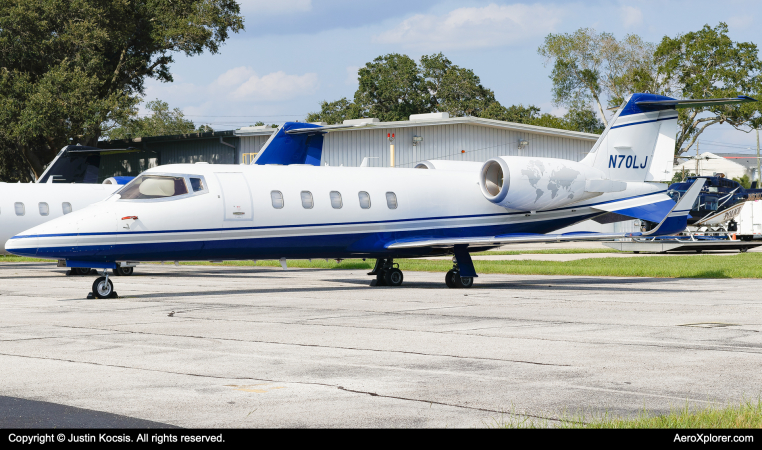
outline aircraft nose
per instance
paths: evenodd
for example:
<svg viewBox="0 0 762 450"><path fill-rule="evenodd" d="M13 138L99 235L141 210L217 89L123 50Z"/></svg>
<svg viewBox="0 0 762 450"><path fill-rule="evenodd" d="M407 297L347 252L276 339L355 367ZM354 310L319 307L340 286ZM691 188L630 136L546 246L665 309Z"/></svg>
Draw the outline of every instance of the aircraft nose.
<svg viewBox="0 0 762 450"><path fill-rule="evenodd" d="M19 234L14 236L5 243L5 250L10 253L19 256L25 256L32 257L36 256L38 248L38 239L37 235L25 234Z"/></svg>

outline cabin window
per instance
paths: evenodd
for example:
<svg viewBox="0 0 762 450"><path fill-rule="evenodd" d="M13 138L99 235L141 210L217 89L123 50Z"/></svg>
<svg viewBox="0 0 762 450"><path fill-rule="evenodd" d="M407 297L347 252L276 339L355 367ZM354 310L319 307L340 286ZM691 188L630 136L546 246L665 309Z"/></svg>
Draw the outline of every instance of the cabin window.
<svg viewBox="0 0 762 450"><path fill-rule="evenodd" d="M14 205L15 209L15 212L17 216L24 216L25 214L25 208L24 203L18 202L17 201Z"/></svg>
<svg viewBox="0 0 762 450"><path fill-rule="evenodd" d="M119 193L122 199L152 199L165 198L188 194L188 192L184 177L149 175L145 175L137 178L123 188Z"/></svg>
<svg viewBox="0 0 762 450"><path fill-rule="evenodd" d="M284 201L282 193L279 191L271 191L271 195L272 205L275 209L280 209L284 207Z"/></svg>
<svg viewBox="0 0 762 450"><path fill-rule="evenodd" d="M49 206L48 204L44 202L40 202L38 206L39 208L39 212L41 216L48 216L49 214Z"/></svg>
<svg viewBox="0 0 762 450"><path fill-rule="evenodd" d="M396 209L397 207L397 201L396 194L393 192L387 192L386 195L387 205L389 209Z"/></svg>
<svg viewBox="0 0 762 450"><path fill-rule="evenodd" d="M205 190L203 180L200 178L190 178L191 185L194 192L197 192Z"/></svg>
<svg viewBox="0 0 762 450"><path fill-rule="evenodd" d="M302 191L301 194L301 200L303 208L308 209L312 209L314 205L312 193L309 191Z"/></svg>
<svg viewBox="0 0 762 450"><path fill-rule="evenodd" d="M63 214L65 215L68 214L72 212L72 205L68 202L63 202L62 205Z"/></svg>
<svg viewBox="0 0 762 450"><path fill-rule="evenodd" d="M343 205L341 193L337 191L332 191L331 190L330 195L331 204L334 209L341 209Z"/></svg>
<svg viewBox="0 0 762 450"><path fill-rule="evenodd" d="M361 208L365 209L369 209L371 205L370 197L368 193L364 191L360 191L358 195Z"/></svg>

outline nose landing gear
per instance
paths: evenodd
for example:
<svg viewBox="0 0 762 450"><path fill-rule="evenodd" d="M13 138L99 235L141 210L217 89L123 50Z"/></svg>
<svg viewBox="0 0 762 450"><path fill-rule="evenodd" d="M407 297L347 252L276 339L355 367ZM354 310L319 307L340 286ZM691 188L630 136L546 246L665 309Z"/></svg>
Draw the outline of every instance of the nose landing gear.
<svg viewBox="0 0 762 450"><path fill-rule="evenodd" d="M89 299L98 298L96 299L115 298L119 298L114 288L113 284L109 278L108 272L104 268L103 275L95 280L92 286L92 291L87 298Z"/></svg>
<svg viewBox="0 0 762 450"><path fill-rule="evenodd" d="M371 286L400 286L403 281L403 273L394 262L392 258L385 259L384 257L376 260L375 268L367 275L375 275L376 279L371 281Z"/></svg>

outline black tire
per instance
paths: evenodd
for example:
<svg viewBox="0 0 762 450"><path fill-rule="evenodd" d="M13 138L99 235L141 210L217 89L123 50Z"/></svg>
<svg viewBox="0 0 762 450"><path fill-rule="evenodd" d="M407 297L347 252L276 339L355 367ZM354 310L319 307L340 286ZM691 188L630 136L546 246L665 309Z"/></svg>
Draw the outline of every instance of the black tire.
<svg viewBox="0 0 762 450"><path fill-rule="evenodd" d="M379 272L376 276L376 286L385 286L387 285L385 279L385 271L379 271Z"/></svg>
<svg viewBox="0 0 762 450"><path fill-rule="evenodd" d="M455 288L457 287L455 283L455 276L458 272L453 269L451 269L451 270L447 272L445 280L446 284L448 288Z"/></svg>
<svg viewBox="0 0 762 450"><path fill-rule="evenodd" d="M72 268L71 270L73 275L81 275L79 276L89 275L91 270L90 268Z"/></svg>
<svg viewBox="0 0 762 450"><path fill-rule="evenodd" d="M457 288L471 288L473 285L473 277L465 277L455 276L454 275L453 280Z"/></svg>
<svg viewBox="0 0 762 450"><path fill-rule="evenodd" d="M391 268L393 269L386 270L384 274L384 281L387 286L400 286L403 281L403 276L402 271L396 268Z"/></svg>
<svg viewBox="0 0 762 450"><path fill-rule="evenodd" d="M92 292L94 297L100 299L108 298L112 296L114 292L113 283L105 277L98 277L95 281L92 286Z"/></svg>
<svg viewBox="0 0 762 450"><path fill-rule="evenodd" d="M112 273L117 276L129 276L133 274L134 272L134 267L116 267L118 268L112 270Z"/></svg>

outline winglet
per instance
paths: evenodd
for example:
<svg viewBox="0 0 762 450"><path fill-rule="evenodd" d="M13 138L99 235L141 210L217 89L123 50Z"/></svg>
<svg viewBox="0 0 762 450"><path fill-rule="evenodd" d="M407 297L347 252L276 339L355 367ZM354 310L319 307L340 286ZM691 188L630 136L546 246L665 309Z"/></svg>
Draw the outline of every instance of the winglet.
<svg viewBox="0 0 762 450"><path fill-rule="evenodd" d="M706 178L697 178L685 194L680 199L657 227L650 231L645 233L633 233L632 236L660 236L677 234L685 230L689 213L702 189L706 181Z"/></svg>

